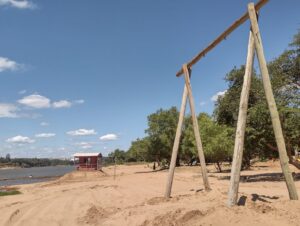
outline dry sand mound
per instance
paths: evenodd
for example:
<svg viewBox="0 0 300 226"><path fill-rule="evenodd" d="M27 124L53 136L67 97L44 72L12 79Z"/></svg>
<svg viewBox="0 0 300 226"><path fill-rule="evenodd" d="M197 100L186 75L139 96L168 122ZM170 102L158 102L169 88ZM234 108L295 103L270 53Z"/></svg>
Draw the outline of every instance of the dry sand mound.
<svg viewBox="0 0 300 226"><path fill-rule="evenodd" d="M104 168L104 172L72 172L55 181L20 186L21 195L0 198L1 226L20 225L40 226L65 225L115 225L119 226L126 225L141 225L145 226L156 225L250 225L300 225L300 201L289 201L285 183L281 179L273 180L280 177L280 168L278 162L270 163L260 163L250 171L243 171L242 175L251 179L240 184L239 205L232 208L226 206L229 173L213 173L213 167L210 168L209 179L213 190L209 192L203 190L199 167L183 167L176 169L171 199L163 198L164 191L166 183L167 171L151 173L151 169L144 165L134 166L117 166L117 176L113 177L114 167ZM300 195L300 183L297 179L296 186ZM291 167L297 176L300 171Z"/></svg>

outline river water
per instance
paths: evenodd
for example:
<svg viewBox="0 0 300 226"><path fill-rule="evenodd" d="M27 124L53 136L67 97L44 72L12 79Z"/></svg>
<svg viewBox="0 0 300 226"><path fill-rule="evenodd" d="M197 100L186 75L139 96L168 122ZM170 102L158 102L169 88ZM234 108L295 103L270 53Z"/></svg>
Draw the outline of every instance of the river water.
<svg viewBox="0 0 300 226"><path fill-rule="evenodd" d="M47 181L56 178L72 171L75 170L75 166L51 166L47 167L40 167L24 168L4 169L0 169L0 186L15 185L22 184L26 184Z"/></svg>

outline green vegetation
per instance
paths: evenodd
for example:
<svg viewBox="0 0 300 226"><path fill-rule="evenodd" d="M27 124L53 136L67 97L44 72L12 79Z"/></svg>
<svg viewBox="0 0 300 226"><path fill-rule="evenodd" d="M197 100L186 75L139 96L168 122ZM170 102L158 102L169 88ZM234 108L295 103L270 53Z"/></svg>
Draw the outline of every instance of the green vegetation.
<svg viewBox="0 0 300 226"><path fill-rule="evenodd" d="M67 165L71 165L74 163L70 160L64 159L59 159L39 158L10 158L10 156L8 153L5 158L1 157L0 158L0 167L26 167L24 168L31 167L41 167L48 166Z"/></svg>
<svg viewBox="0 0 300 226"><path fill-rule="evenodd" d="M300 49L300 31L294 39L290 49L285 51L280 56L269 63L268 66L273 90L279 112L281 122L290 162L293 163L292 155L294 150L300 147L300 57L299 53ZM245 141L245 148L243 166L246 167L250 166L250 160L256 157L263 159L278 157L278 152L272 126L271 120L266 101L262 81L255 71L252 77L249 99L249 105ZM217 101L214 116L219 124L235 127L237 122L240 92L241 92L244 72L244 66L234 69L226 75L225 80L229 83L229 87L225 96Z"/></svg>
<svg viewBox="0 0 300 226"><path fill-rule="evenodd" d="M203 147L206 159L206 162L212 162L216 164L217 169L221 172L222 170L221 166L223 162L230 162L233 151L234 139L234 129L225 125L220 125L215 122L210 116L204 113L200 113L198 117L198 124L202 126L200 126L200 133L202 140ZM189 122L186 126L184 133L184 136L182 144L182 158L189 161L189 162L197 156L197 152L192 123L190 119Z"/></svg>
<svg viewBox="0 0 300 226"><path fill-rule="evenodd" d="M234 143L235 130L237 122L240 97L243 81L245 66L233 68L224 78L228 83L227 93L216 101L214 112L212 116L202 113L198 114L199 127L207 163L215 163L218 170L221 171L222 162L231 162ZM290 162L300 168L299 163L295 162L292 156L295 150L299 149L300 145L300 32L298 32L287 50L283 52L280 56L270 62L268 66L273 90L279 112ZM173 107L165 110L161 109L148 116L148 127L145 131L146 137L133 141L128 151L115 150L114 152L110 153L110 157L115 158L118 163L137 161L143 161L150 162L154 161L167 166L170 160L172 148L175 137L176 130L179 114L177 108ZM270 115L266 101L262 82L259 74L254 71L253 73L249 98L249 105L248 110L243 161L243 167L246 168L251 165L251 160L255 158L262 160L278 157L278 152L272 126ZM180 143L177 164L183 163L190 164L197 159L197 151L195 147L195 142L192 124L190 116L186 116L183 128L183 134Z"/></svg>
<svg viewBox="0 0 300 226"><path fill-rule="evenodd" d="M4 196L13 195L21 194L21 192L17 190L2 191L0 189L0 196Z"/></svg>

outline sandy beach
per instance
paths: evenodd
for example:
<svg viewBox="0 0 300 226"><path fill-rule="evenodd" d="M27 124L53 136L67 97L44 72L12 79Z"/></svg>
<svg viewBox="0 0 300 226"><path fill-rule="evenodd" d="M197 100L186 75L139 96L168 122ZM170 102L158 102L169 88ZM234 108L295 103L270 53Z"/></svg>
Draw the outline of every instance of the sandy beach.
<svg viewBox="0 0 300 226"><path fill-rule="evenodd" d="M223 173L217 173L213 166L209 166L209 179L213 191L208 192L204 191L200 174L200 167L181 167L176 169L172 193L172 198L167 200L163 198L166 183L167 171L152 172L151 168L146 165L117 166L117 177L113 178L114 166L103 168L103 172L83 172L76 171L68 174L54 181L16 186L23 193L19 195L0 197L0 210L1 214L0 225L6 226L11 225L28 225L32 226L51 225L156 225L294 225L300 225L300 201L289 201L287 190L285 184L281 179L279 161L257 164L251 170L242 172L244 182L240 183L240 205L232 208L226 207L229 172ZM300 190L299 170L290 166L296 177L296 184L299 194Z"/></svg>

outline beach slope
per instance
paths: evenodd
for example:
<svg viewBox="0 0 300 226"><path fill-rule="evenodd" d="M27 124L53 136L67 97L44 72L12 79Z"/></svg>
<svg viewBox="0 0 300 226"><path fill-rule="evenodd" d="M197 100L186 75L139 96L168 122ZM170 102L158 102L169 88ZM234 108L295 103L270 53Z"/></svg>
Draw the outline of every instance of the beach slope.
<svg viewBox="0 0 300 226"><path fill-rule="evenodd" d="M223 173L216 173L213 166L209 166L209 179L213 190L209 192L204 191L199 166L193 167L181 167L176 169L172 193L172 198L167 200L163 198L166 183L167 171L152 172L151 168L146 165L117 166L116 170L117 174L114 180L114 167L105 167L102 172L73 172L53 181L34 184L17 186L23 194L12 196L0 197L0 225L6 226L13 225L47 226L58 225L131 225L141 225L145 226L156 225L278 225L300 225L300 201L289 201L286 186L280 173L279 162L257 163L251 170L242 172L242 182L240 186L240 196L239 205L229 209L226 205L229 180L229 172ZM300 195L300 171L290 166L295 176L297 189Z"/></svg>

